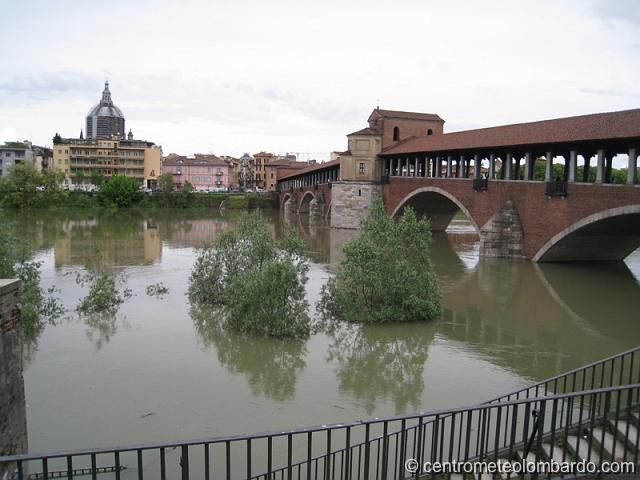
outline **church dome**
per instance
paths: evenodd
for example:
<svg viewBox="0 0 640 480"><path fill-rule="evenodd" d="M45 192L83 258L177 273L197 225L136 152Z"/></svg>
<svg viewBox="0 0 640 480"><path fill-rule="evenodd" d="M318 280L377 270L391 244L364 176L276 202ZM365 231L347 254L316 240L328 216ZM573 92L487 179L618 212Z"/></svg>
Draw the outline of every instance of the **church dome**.
<svg viewBox="0 0 640 480"><path fill-rule="evenodd" d="M87 138L110 138L117 135L124 139L124 128L125 120L122 112L113 102L108 82L105 82L105 87L102 93L101 101L91 108L87 115Z"/></svg>
<svg viewBox="0 0 640 480"><path fill-rule="evenodd" d="M88 116L106 116L113 117L124 118L122 111L114 104L111 98L111 93L109 89L109 83L105 81L105 87L102 93L102 97L101 101L91 108L87 115Z"/></svg>

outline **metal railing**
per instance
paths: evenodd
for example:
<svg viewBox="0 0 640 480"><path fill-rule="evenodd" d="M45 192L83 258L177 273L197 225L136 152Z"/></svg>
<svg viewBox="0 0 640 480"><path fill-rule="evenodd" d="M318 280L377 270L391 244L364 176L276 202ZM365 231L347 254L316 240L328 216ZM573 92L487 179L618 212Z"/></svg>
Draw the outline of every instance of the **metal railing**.
<svg viewBox="0 0 640 480"><path fill-rule="evenodd" d="M413 458L420 464L427 461L462 461L533 456L537 459L545 457L545 448L561 452L562 458L577 457L580 452L598 463L609 457L617 458L615 451L605 455L605 434L614 434L624 447L621 458L637 463L640 428L632 426L633 414L640 400L640 352L638 347L474 406L385 418L259 434L218 437L111 448L79 450L42 455L34 454L0 457L0 466L16 472L13 478L55 478L74 478L74 471L89 471L95 479L101 470L100 478L167 478L286 479L312 479L409 478L404 466L406 459Z"/></svg>

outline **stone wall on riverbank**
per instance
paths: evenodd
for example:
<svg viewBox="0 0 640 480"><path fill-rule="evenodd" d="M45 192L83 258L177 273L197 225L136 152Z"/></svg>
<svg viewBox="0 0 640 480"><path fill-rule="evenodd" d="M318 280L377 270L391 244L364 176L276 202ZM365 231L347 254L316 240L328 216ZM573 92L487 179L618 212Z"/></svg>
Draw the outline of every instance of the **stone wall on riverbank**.
<svg viewBox="0 0 640 480"><path fill-rule="evenodd" d="M27 438L26 409L23 374L22 369L22 351L20 313L18 306L18 295L21 284L19 280L0 279L0 456L11 455L27 452ZM4 477L4 467L0 464L0 478Z"/></svg>

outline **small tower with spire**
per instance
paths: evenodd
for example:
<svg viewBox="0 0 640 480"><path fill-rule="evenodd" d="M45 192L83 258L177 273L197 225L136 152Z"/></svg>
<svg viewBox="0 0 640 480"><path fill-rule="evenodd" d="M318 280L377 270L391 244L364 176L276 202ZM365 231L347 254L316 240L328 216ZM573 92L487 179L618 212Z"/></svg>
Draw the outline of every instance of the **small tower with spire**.
<svg viewBox="0 0 640 480"><path fill-rule="evenodd" d="M127 139L129 140L133 140L133 134L131 130L132 129L130 129L127 135Z"/></svg>

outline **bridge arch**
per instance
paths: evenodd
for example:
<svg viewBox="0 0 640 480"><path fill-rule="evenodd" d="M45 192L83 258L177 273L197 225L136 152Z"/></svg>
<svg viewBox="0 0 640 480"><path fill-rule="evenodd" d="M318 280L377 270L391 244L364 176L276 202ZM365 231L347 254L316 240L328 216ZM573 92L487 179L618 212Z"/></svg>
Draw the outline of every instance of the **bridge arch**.
<svg viewBox="0 0 640 480"><path fill-rule="evenodd" d="M298 209L298 213L309 213L310 205L311 201L315 199L315 195L310 191L306 191L303 195L300 201L300 203Z"/></svg>
<svg viewBox="0 0 640 480"><path fill-rule="evenodd" d="M571 225L555 235L541 247L531 260L537 262L605 260L622 260L640 246L640 205L627 205L606 210L590 215Z"/></svg>
<svg viewBox="0 0 640 480"><path fill-rule="evenodd" d="M458 209L462 210L475 229L476 233L480 234L480 229L472 215L463 203L451 193L441 188L433 186L426 186L414 190L402 199L392 213L392 217L397 217L406 205L413 207L418 216L425 216L431 219L432 230L437 231L444 231L456 213Z"/></svg>
<svg viewBox="0 0 640 480"><path fill-rule="evenodd" d="M283 210L286 203L292 196L290 193L285 193L281 201L281 210Z"/></svg>

